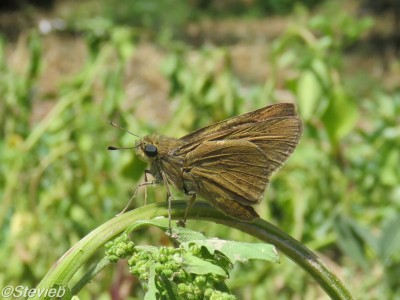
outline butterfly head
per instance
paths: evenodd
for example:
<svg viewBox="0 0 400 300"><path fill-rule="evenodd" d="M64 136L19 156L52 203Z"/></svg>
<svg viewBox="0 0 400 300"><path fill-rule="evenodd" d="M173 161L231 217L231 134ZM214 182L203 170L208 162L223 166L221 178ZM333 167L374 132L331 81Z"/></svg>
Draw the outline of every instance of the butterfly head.
<svg viewBox="0 0 400 300"><path fill-rule="evenodd" d="M178 139L172 138L156 134L152 134L137 140L134 148L136 153L142 160L150 163L154 161L160 157L162 158L166 156L171 156L172 151L181 145L183 143Z"/></svg>
<svg viewBox="0 0 400 300"><path fill-rule="evenodd" d="M136 154L142 160L147 162L151 162L156 159L159 153L159 139L157 135L150 135L142 138L136 141L134 149Z"/></svg>

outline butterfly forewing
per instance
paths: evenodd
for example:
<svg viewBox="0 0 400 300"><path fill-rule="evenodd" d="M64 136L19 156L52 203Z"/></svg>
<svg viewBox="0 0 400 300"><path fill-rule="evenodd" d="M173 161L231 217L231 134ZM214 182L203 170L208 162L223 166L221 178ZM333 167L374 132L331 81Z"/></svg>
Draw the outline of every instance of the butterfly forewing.
<svg viewBox="0 0 400 300"><path fill-rule="evenodd" d="M294 150L297 145L302 133L302 122L296 115L295 107L293 104L286 103L274 105L223 121L199 130L180 139L185 143L174 151L175 155L182 156L187 155L202 143L206 141L231 140L247 140L259 146L264 152L268 159L268 163L265 166L270 174L279 168L287 159Z"/></svg>
<svg viewBox="0 0 400 300"><path fill-rule="evenodd" d="M269 106L244 114L230 118L202 128L195 131L179 139L187 143L200 142L207 139L211 134L217 133L217 135L223 131L232 129L232 128L246 124L256 123L259 122L276 117L295 116L297 115L294 104L289 103L282 103Z"/></svg>
<svg viewBox="0 0 400 300"><path fill-rule="evenodd" d="M239 127L224 138L229 139L246 140L253 143L261 148L268 160L268 162L265 166L270 174L280 167L287 159L294 150L297 145L302 133L302 125L301 120L295 117L279 117L252 124L247 124Z"/></svg>

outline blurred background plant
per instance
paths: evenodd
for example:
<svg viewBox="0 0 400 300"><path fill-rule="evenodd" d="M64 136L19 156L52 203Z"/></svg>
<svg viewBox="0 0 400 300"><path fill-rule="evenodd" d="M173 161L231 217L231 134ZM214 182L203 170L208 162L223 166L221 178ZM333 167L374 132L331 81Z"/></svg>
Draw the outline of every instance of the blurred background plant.
<svg viewBox="0 0 400 300"><path fill-rule="evenodd" d="M370 1L240 1L128 1L58 1L7 1L1 4L0 37L0 286L19 285L34 287L56 260L87 233L122 210L142 176L145 166L128 151L108 153L107 145L131 146L134 141L131 136L108 127L108 120L112 120L140 135L155 132L177 137L210 123L276 102L295 101L305 124L305 131L301 143L291 159L273 179L262 204L257 208L262 217L276 224L320 254L328 265L342 278L357 299L400 299L398 280L400 273L400 151L400 95L399 30L395 28L398 6L396 1L385 1L378 7ZM257 262L236 266L232 277L227 283L240 299L262 299L268 296L275 299L324 299L324 293L296 266L284 257L281 265L267 265ZM122 265L104 272L78 295L84 300L92 297L106 299L127 290L132 300L142 294L138 283ZM189 227L226 239L252 241L249 237L221 226L189 221ZM137 243L164 245L169 242L164 235L155 231L150 235L144 232ZM149 200L165 198L165 189L157 187L149 190ZM143 205L141 194L134 205ZM177 199L183 196L174 191Z"/></svg>

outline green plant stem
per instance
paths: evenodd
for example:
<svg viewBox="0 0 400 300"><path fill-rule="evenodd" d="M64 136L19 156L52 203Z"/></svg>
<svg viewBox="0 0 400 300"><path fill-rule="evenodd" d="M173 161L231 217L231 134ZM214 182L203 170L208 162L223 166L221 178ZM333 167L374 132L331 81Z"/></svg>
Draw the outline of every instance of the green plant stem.
<svg viewBox="0 0 400 300"><path fill-rule="evenodd" d="M87 284L102 270L107 266L111 264L111 262L108 257L104 257L103 259L90 269L90 271L85 274L71 289L72 296L73 295L75 295Z"/></svg>
<svg viewBox="0 0 400 300"><path fill-rule="evenodd" d="M224 215L220 212L211 207L208 203L201 202L197 202L190 209L188 215L188 219L198 219L211 221L235 228L274 245L283 253L295 262L311 275L332 299L353 299L351 295L338 278L331 272L326 267L315 254L306 247L272 224L262 219L258 219L251 223L241 222ZM141 207L114 218L94 230L81 240L62 257L58 261L46 275L40 283L37 288L51 287L55 285L59 285L67 287L72 277L85 262L101 247L108 241L125 230L136 221L151 219L158 216L168 216L168 205L164 203L160 204L159 203ZM186 201L173 201L171 214L173 219L182 219L184 215L187 203Z"/></svg>

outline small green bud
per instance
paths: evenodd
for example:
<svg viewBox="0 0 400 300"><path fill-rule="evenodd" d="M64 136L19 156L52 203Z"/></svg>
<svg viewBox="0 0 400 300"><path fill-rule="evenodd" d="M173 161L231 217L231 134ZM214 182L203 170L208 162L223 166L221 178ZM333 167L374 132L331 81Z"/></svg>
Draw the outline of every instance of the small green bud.
<svg viewBox="0 0 400 300"><path fill-rule="evenodd" d="M177 287L178 291L179 294L182 295L186 294L188 292L187 285L183 283L179 283Z"/></svg>
<svg viewBox="0 0 400 300"><path fill-rule="evenodd" d="M201 275L198 275L197 277L196 275L195 282L197 285L201 285L205 284L206 280L206 277Z"/></svg>
<svg viewBox="0 0 400 300"><path fill-rule="evenodd" d="M214 291L212 288L207 288L204 293L204 297L207 298L209 298L212 294Z"/></svg>
<svg viewBox="0 0 400 300"><path fill-rule="evenodd" d="M163 275L164 275L169 278L170 277L173 275L173 271L170 269L163 269L162 271Z"/></svg>
<svg viewBox="0 0 400 300"><path fill-rule="evenodd" d="M115 263L116 262L119 260L119 257L115 255L109 255L108 258L110 261L111 262Z"/></svg>

